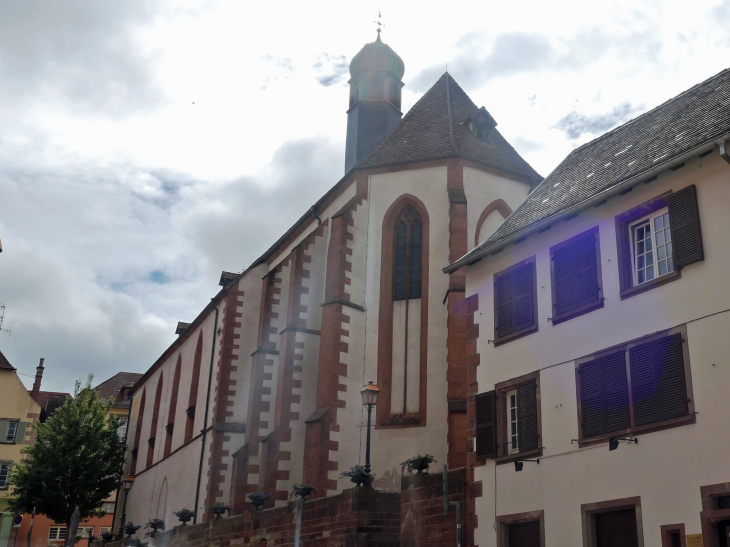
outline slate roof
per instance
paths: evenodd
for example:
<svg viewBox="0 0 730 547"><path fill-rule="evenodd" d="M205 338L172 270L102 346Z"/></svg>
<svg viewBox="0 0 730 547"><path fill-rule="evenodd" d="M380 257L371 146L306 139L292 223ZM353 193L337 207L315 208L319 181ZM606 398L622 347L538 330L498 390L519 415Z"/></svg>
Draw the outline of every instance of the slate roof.
<svg viewBox="0 0 730 547"><path fill-rule="evenodd" d="M0 350L0 370L6 370L15 371L16 369L10 363Z"/></svg>
<svg viewBox="0 0 730 547"><path fill-rule="evenodd" d="M485 249L497 249L501 243L540 222L592 198L644 173L648 174L658 166L730 132L730 69L727 69L634 119L575 149L563 161L500 226L491 236L454 264L464 264Z"/></svg>
<svg viewBox="0 0 730 547"><path fill-rule="evenodd" d="M490 134L489 143L478 140L467 125L468 121L480 110L447 71L419 100L390 132L372 154L357 165L354 169L364 169L389 165L454 157L460 157L533 179L541 178L534 170L495 129Z"/></svg>
<svg viewBox="0 0 730 547"><path fill-rule="evenodd" d="M105 400L112 399L116 400L119 393L122 387L127 386L131 388L142 376L142 373L120 372L115 375L94 388L97 392L100 398Z"/></svg>

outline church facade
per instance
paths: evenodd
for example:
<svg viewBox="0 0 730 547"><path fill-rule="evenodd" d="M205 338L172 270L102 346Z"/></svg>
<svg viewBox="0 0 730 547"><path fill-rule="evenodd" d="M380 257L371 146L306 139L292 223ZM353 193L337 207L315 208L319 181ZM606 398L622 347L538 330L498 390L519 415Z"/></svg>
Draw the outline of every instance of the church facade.
<svg viewBox="0 0 730 547"><path fill-rule="evenodd" d="M485 240L542 180L501 135L488 111L475 105L447 72L404 116L399 109L404 63L379 37L351 61L345 175L242 274L222 273L220 290L193 321L178 325L178 337L135 385L128 434L128 472L136 477L128 496L126 520L141 524L154 517L173 523L172 512L186 507L200 512L217 501L229 503L236 514L250 508L245 495L257 489L274 495L268 506L285 504L295 483L315 484L318 496L331 496L353 485L339 473L364 462L366 412L358 392L372 380L381 390L373 415L372 464L378 490L400 491L400 461L428 452L451 468L465 467L471 451L474 421L467 411L474 366L473 301L465 298L466 282L464 268L444 276L442 270Z"/></svg>

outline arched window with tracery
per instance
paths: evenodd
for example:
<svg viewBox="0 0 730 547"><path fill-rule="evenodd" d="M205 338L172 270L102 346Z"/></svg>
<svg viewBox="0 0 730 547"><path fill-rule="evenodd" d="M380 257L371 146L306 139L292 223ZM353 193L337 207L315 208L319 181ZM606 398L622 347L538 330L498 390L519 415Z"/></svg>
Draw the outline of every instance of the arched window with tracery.
<svg viewBox="0 0 730 547"><path fill-rule="evenodd" d="M391 206L385 216L383 226L383 236L379 341L378 384L384 392L381 396L385 403L378 411L378 422L382 425L417 425L425 422L426 373L427 307L428 216L422 203L413 196L403 196Z"/></svg>

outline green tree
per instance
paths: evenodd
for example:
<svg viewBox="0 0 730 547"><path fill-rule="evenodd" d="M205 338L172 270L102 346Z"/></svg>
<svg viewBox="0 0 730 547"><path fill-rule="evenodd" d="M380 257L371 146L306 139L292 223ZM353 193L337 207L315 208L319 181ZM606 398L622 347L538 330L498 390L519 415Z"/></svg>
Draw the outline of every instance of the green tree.
<svg viewBox="0 0 730 547"><path fill-rule="evenodd" d="M121 424L119 418L108 415L112 401L102 401L91 387L92 375L84 386L77 380L73 398L68 398L63 407L57 409L44 424L36 423L37 436L34 444L24 450L27 457L13 468L10 479L14 498L10 503L11 511L18 513L30 513L33 509L56 522L69 524L75 508L79 507L81 520L104 515L103 503L119 485L125 449L124 442L117 433L117 429Z"/></svg>

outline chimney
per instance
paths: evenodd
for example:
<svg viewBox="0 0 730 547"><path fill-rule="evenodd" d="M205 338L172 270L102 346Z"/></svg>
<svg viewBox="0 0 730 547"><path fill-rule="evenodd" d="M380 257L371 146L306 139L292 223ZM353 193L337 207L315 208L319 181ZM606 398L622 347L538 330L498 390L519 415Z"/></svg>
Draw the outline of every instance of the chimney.
<svg viewBox="0 0 730 547"><path fill-rule="evenodd" d="M44 370L43 362L44 364L44 358L40 358L40 362L38 368L37 366L37 371L35 381L31 393L31 397L35 397L40 391L42 377Z"/></svg>

